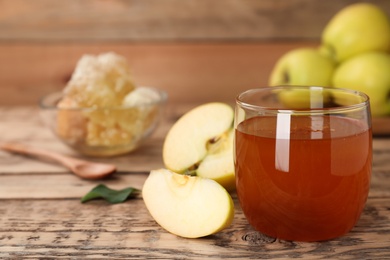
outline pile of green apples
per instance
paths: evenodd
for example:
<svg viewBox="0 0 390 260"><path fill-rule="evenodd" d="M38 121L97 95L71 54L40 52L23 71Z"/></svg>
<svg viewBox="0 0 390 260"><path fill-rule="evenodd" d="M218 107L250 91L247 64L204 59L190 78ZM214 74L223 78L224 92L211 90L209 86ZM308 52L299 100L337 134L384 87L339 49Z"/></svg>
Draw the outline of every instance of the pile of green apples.
<svg viewBox="0 0 390 260"><path fill-rule="evenodd" d="M321 43L318 48L304 47L292 50L284 54L276 63L271 73L269 81L270 86L281 85L306 85L327 86L341 88L346 88L363 92L369 96L372 116L377 117L390 115L390 23L388 15L379 7L370 3L357 3L345 7L333 16L322 32Z"/></svg>

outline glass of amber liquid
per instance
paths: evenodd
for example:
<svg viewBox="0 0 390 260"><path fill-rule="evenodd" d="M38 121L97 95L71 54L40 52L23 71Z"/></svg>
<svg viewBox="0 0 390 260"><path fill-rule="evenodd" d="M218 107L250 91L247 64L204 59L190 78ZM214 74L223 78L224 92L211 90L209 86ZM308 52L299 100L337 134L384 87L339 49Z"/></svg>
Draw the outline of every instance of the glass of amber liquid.
<svg viewBox="0 0 390 260"><path fill-rule="evenodd" d="M303 87L295 86L280 86L252 89L242 93L236 98L235 119L235 152L234 156L237 193L241 207L249 223L257 230L269 236L285 240L302 241L322 241L342 236L352 229L360 217L368 197L372 164L372 136L369 97L363 93L351 90L310 86Z"/></svg>

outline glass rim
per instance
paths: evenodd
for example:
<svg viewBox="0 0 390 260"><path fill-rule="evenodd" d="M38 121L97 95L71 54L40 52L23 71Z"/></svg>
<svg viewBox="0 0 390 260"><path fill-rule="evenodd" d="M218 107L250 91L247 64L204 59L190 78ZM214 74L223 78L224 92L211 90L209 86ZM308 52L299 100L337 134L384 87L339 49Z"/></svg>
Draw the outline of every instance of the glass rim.
<svg viewBox="0 0 390 260"><path fill-rule="evenodd" d="M355 90L345 88L341 88L320 86L310 85L306 86L294 85L282 85L278 86L270 86L254 88L246 90L237 95L235 100L237 105L244 109L255 111L266 111L270 112L274 111L275 113L302 114L331 113L344 112L352 110L359 109L369 106L369 96L363 92ZM252 92L269 92L272 90L277 90L280 89L308 89L306 90L315 89L320 89L334 91L338 91L344 93L348 93L362 98L362 101L355 104L347 105L342 105L318 108L305 108L301 109L287 108L280 108L276 107L264 106L252 104L243 100L243 96L251 93Z"/></svg>

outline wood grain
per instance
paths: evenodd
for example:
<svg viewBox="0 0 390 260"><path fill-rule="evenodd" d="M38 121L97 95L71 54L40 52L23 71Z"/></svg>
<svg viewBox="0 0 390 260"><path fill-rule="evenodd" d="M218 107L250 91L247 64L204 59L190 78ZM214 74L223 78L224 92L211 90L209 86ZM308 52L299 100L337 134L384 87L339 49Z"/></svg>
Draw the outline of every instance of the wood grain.
<svg viewBox="0 0 390 260"><path fill-rule="evenodd" d="M310 243L287 241L271 238L257 232L250 227L243 214L235 193L231 194L235 203L235 218L230 227L214 235L198 239L184 239L171 234L162 229L150 216L144 204L141 196L121 204L110 205L104 201L93 201L82 204L79 199L98 183L104 183L110 187L118 189L131 186L141 189L150 169L160 166L162 141L167 130L180 115L192 107L188 104L181 106L176 105L169 108L169 115L149 143L134 154L106 159L112 163L121 165L122 169L112 177L99 181L82 180L71 174L65 169L44 163L35 161L19 155L0 152L0 259L23 259L27 258L40 259L79 259L83 258L104 259L228 259L292 259L386 259L390 257L389 242L390 232L390 189L390 138L375 138L373 144L374 149L371 187L367 204L361 218L353 230L344 236L330 241ZM37 117L37 109L26 107L7 107L0 110L0 118L5 119L0 126L0 141L9 138L65 152L64 146L47 131Z"/></svg>
<svg viewBox="0 0 390 260"><path fill-rule="evenodd" d="M208 259L292 259L390 259L389 241L390 237L390 138L374 137L373 172L370 192L366 207L356 227L348 234L340 238L319 243L303 243L274 239L254 231L248 224L238 203L236 195L232 193L236 212L234 220L230 227L214 235L199 239L184 239L166 232L150 217L141 197L120 204L110 205L103 201L93 201L81 205L80 198L99 182L118 189L129 186L141 188L150 170L162 167L161 149L164 137L169 128L182 114L198 104L210 101L222 101L232 104L237 93L249 88L265 86L274 63L284 53L291 49L304 46L317 47L322 28L332 15L343 6L360 1L278 0L257 1L253 0L165 0L74 0L62 1L40 0L0 0L0 141L18 141L83 158L60 142L42 123L37 105L40 97L49 92L61 90L69 78L77 61L84 54L114 51L128 58L137 84L156 86L168 92L169 100L164 120L154 135L139 149L131 154L107 159L85 158L92 160L115 163L120 171L112 177L99 181L88 181L79 179L61 166L0 151L0 259ZM382 135L390 134L389 118L374 119L374 131ZM377 4L390 14L390 2L385 0L369 1Z"/></svg>
<svg viewBox="0 0 390 260"><path fill-rule="evenodd" d="M267 85L269 74L274 64L281 55L290 49L302 46L315 46L315 43L308 42L276 43L239 43L235 44L223 43L187 43L183 44L177 43L155 44L103 43L68 44L60 43L52 44L38 43L34 44L22 43L0 44L0 105L32 105L37 104L41 96L50 92L63 89L74 69L78 60L85 54L98 54L104 52L113 51L127 58L130 64L135 82L139 85L154 86L167 91L169 96L169 102L178 103L217 101L225 101L233 103L237 94L246 89Z"/></svg>
<svg viewBox="0 0 390 260"><path fill-rule="evenodd" d="M337 11L346 6L359 1L350 0L332 1L310 0L265 0L261 1L251 0L167 0L163 1L153 0L92 0L88 1L76 0L59 1L43 0L14 0L10 1L4 0L0 2L0 41L107 41L209 41L232 40L236 41L255 40L319 39L321 32L329 20ZM371 2L383 8L386 12L390 13L390 2L385 0L372 0Z"/></svg>
<svg viewBox="0 0 390 260"><path fill-rule="evenodd" d="M390 202L389 198L370 198L360 220L354 229L348 234L340 238L325 242L311 243L294 242L274 239L263 235L253 230L248 224L234 196L236 212L233 224L228 228L214 235L198 239L184 239L168 233L156 224L147 211L141 199L134 199L122 204L112 205L99 201L82 204L76 199L63 199L49 200L45 199L11 200L1 200L0 211L3 216L0 221L0 257L31 257L35 258L54 257L67 257L80 258L87 257L113 259L134 259L138 257L145 259L215 259L250 258L285 259L289 258L330 259L351 259L355 257L362 259L384 259L390 256L388 248L388 241L390 224L389 211L386 205Z"/></svg>

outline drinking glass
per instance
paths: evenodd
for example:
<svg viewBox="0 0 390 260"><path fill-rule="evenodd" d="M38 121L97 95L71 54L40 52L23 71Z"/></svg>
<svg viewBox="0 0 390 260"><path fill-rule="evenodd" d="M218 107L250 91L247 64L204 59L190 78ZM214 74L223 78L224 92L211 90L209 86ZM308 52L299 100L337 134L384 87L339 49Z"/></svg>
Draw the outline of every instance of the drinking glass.
<svg viewBox="0 0 390 260"><path fill-rule="evenodd" d="M369 191L372 162L372 136L369 97L363 93L345 89L310 86L279 86L253 89L243 92L236 98L235 117L235 146L234 157L237 193L241 207L249 223L257 230L269 236L285 240L304 241L322 241L342 236L351 230L359 219L365 205Z"/></svg>

